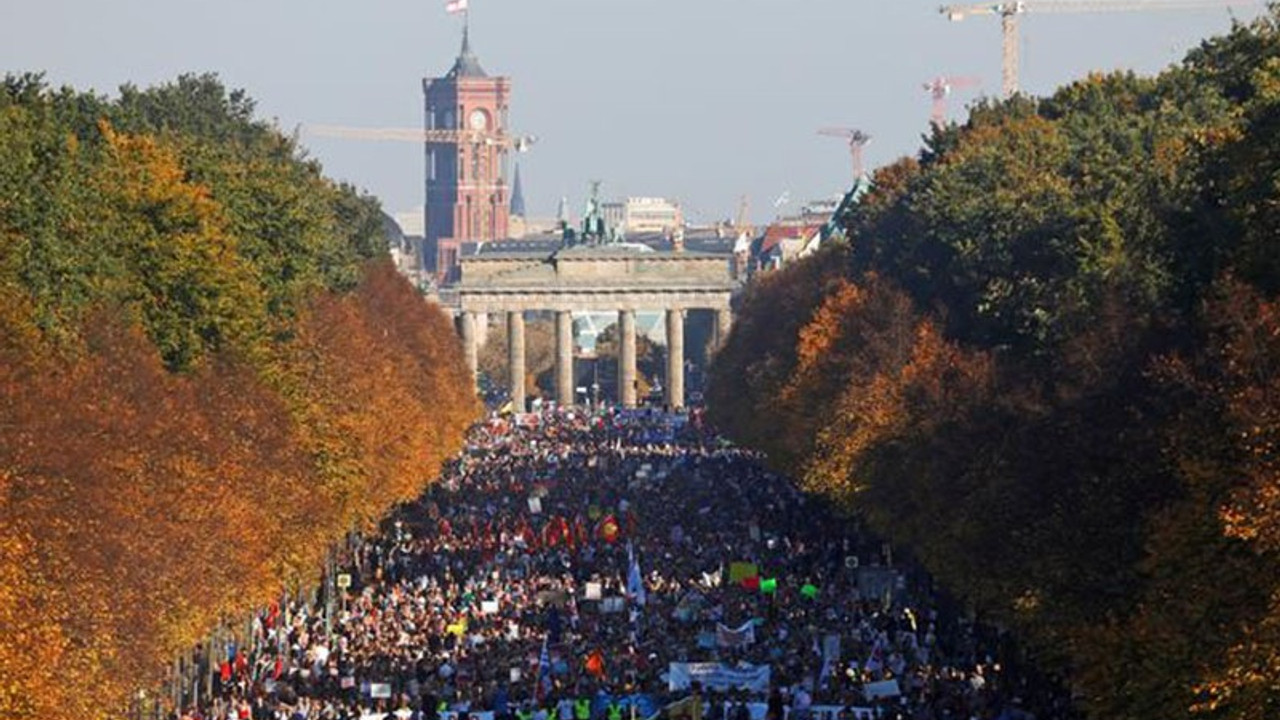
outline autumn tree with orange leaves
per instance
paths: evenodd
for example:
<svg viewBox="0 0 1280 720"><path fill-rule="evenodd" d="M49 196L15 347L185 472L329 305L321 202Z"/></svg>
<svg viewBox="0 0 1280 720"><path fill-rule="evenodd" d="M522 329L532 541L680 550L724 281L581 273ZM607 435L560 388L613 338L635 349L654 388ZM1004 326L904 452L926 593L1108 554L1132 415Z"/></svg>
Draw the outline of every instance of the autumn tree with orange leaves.
<svg viewBox="0 0 1280 720"><path fill-rule="evenodd" d="M740 320L712 369L709 412L736 440L768 452L771 461L908 551L979 617L1015 632L1031 660L1068 682L1081 711L1096 719L1255 718L1275 716L1280 705L1280 404L1280 313L1276 306L1280 282L1280 184L1280 9L1191 50L1182 64L1150 79L1122 73L1087 77L1046 97L979 103L964 124L935 128L921 154L878 171L872 189L841 219L849 242L754 282L740 303Z"/></svg>
<svg viewBox="0 0 1280 720"><path fill-rule="evenodd" d="M29 76L7 78L0 90L0 388L0 568L8 579L0 592L0 714L3 718L118 718L137 694L164 681L172 661L207 639L213 629L277 598L281 587L314 584L328 549L348 532L375 523L392 505L415 497L457 447L478 408L450 321L398 275L386 257L376 202L328 181L289 139L252 117L252 102L205 75L148 90L125 88L117 101L48 87Z"/></svg>

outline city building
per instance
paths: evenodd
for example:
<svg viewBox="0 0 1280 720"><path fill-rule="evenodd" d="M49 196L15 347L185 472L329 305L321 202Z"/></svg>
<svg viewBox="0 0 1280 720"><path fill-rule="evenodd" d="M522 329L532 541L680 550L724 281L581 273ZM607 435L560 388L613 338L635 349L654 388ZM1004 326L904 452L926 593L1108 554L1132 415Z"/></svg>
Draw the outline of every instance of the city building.
<svg viewBox="0 0 1280 720"><path fill-rule="evenodd" d="M679 203L665 198L649 197L629 197L624 200L601 202L600 213L607 227L616 228L626 235L656 233L669 234L684 226L684 219Z"/></svg>
<svg viewBox="0 0 1280 720"><path fill-rule="evenodd" d="M623 204L622 226L627 233L668 233L685 225L679 203L665 198L649 197L628 197Z"/></svg>
<svg viewBox="0 0 1280 720"><path fill-rule="evenodd" d="M429 270L445 283L456 277L461 242L484 242L508 238L510 203L504 165L511 143L507 130L511 83L508 77L491 77L484 71L469 44L468 32L464 29L460 54L446 76L423 79L426 170L424 248Z"/></svg>
<svg viewBox="0 0 1280 720"><path fill-rule="evenodd" d="M829 200L820 200L807 203L798 214L778 218L767 226L764 233L757 238L752 249L754 269L778 269L800 256L806 247L814 245L822 229L831 219L840 204L840 198Z"/></svg>

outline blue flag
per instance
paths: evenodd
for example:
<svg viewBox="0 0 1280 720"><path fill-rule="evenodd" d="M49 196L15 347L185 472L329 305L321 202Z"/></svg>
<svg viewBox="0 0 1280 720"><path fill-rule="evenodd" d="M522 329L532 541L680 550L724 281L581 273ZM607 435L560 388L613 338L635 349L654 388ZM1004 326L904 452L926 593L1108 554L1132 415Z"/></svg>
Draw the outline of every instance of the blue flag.
<svg viewBox="0 0 1280 720"><path fill-rule="evenodd" d="M647 600L645 587L643 581L638 560L629 541L628 546L629 567L627 585L627 593L637 605L644 606Z"/></svg>

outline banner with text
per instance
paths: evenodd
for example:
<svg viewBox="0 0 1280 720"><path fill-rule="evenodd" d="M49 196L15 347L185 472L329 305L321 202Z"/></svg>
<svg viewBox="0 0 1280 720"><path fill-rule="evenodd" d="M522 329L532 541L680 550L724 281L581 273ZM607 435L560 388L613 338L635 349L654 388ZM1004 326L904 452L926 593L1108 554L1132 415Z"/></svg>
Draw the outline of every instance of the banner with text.
<svg viewBox="0 0 1280 720"><path fill-rule="evenodd" d="M673 662L669 664L668 680L669 690L673 692L687 690L693 682L699 682L704 689L720 691L740 688L755 692L767 692L770 686L771 668L767 665L743 665L732 667L716 663L691 663Z"/></svg>

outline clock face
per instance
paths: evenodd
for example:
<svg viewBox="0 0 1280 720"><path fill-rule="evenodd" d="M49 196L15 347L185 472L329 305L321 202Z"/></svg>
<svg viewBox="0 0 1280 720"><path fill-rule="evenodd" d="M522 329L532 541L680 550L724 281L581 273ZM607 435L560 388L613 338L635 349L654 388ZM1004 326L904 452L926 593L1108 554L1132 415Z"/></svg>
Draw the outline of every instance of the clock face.
<svg viewBox="0 0 1280 720"><path fill-rule="evenodd" d="M470 127L474 130L481 131L487 129L488 119L485 112L477 109L478 110L473 110L469 116L469 121Z"/></svg>

